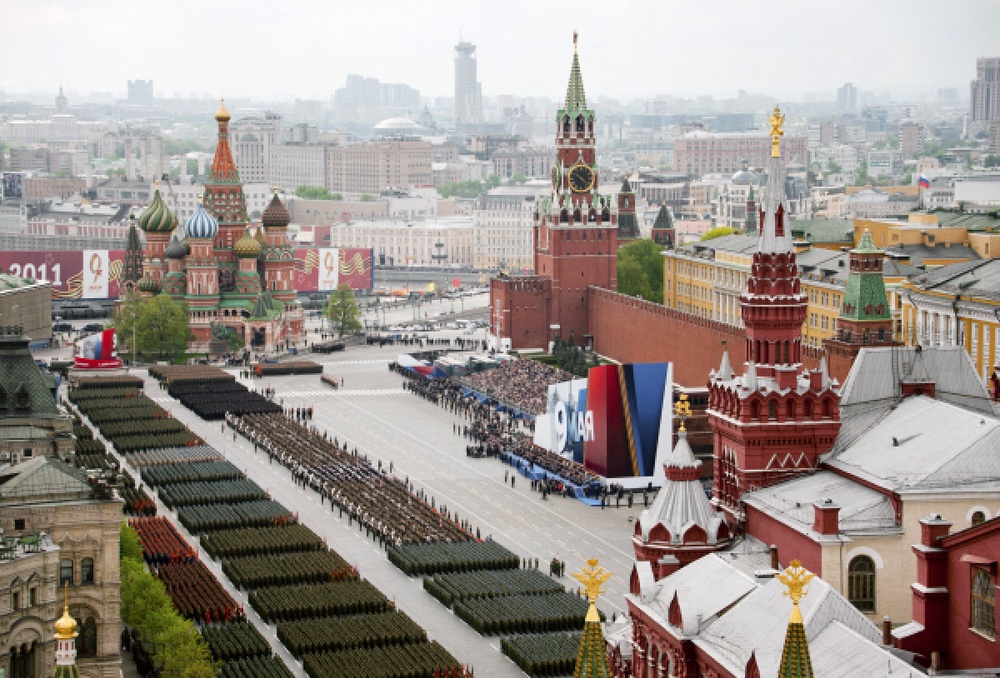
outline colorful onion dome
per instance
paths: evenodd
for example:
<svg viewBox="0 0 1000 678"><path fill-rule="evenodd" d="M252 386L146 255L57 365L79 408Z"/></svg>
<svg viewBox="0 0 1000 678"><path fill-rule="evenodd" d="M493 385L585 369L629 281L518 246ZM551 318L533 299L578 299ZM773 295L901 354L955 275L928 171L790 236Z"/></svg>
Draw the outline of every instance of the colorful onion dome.
<svg viewBox="0 0 1000 678"><path fill-rule="evenodd" d="M190 246L184 241L183 243L175 234L165 249L164 254L166 258L173 259L183 259L190 251Z"/></svg>
<svg viewBox="0 0 1000 678"><path fill-rule="evenodd" d="M215 117L218 122L228 122L231 117L229 113L224 104L224 98L220 102L220 107L215 116Z"/></svg>
<svg viewBox="0 0 1000 678"><path fill-rule="evenodd" d="M246 227L242 236L234 244L234 250L238 258L256 258L260 253L262 245L250 234L249 227Z"/></svg>
<svg viewBox="0 0 1000 678"><path fill-rule="evenodd" d="M205 208L200 196L199 199L199 204L197 209L193 215L189 217L185 224L185 233L188 238L205 239L214 238L218 232L219 228L218 222Z"/></svg>
<svg viewBox="0 0 1000 678"><path fill-rule="evenodd" d="M288 211L278 196L276 188L272 200L262 214L262 223L264 227L270 229L283 228L287 227L290 221L290 216Z"/></svg>
<svg viewBox="0 0 1000 678"><path fill-rule="evenodd" d="M145 292L155 294L159 292L161 288L160 283L156 280L150 277L143 277L139 282L137 286L140 292Z"/></svg>
<svg viewBox="0 0 1000 678"><path fill-rule="evenodd" d="M139 218L138 222L141 229L146 232L169 232L173 230L177 227L178 221L177 217L167 206L163 200L157 185L153 199L147 208L143 212Z"/></svg>

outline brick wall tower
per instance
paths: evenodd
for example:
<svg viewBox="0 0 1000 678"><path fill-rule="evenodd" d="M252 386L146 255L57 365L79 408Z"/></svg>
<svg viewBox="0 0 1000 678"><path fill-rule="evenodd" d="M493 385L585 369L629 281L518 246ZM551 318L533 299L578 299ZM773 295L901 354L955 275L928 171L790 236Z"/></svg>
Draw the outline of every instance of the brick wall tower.
<svg viewBox="0 0 1000 678"><path fill-rule="evenodd" d="M639 225L636 214L636 198L627 176L623 181L620 191L617 197L618 217L618 240L620 244L640 237Z"/></svg>
<svg viewBox="0 0 1000 678"><path fill-rule="evenodd" d="M548 321L548 338L551 342L557 335L584 344L588 330L588 286L616 290L617 215L611 210L611 199L598 194L599 180L595 146L595 113L587 105L577 50L577 37L574 33L574 53L564 106L556 114L556 160L551 172L552 193L538 199L534 219L534 270L536 275L551 280Z"/></svg>
<svg viewBox="0 0 1000 678"><path fill-rule="evenodd" d="M719 370L711 373L709 384L709 419L713 434L713 502L735 519L741 494L814 470L820 455L830 448L839 429L839 395L823 364L816 371L802 371L802 324L806 317L807 295L802 292L790 230L785 222L784 168L780 158L779 145L784 117L777 108L771 116L773 146L767 169L767 192L760 218L760 232L746 291L741 296L741 315L746 328L746 353L745 374L736 377L725 352Z"/></svg>
<svg viewBox="0 0 1000 678"><path fill-rule="evenodd" d="M893 324L890 307L885 288L883 271L884 253L874 245L870 232L866 229L857 247L849 252L849 274L837 323L835 337L825 341L824 345L829 357L829 367L833 374L847 374L861 348L865 347L902 345L894 339Z"/></svg>
<svg viewBox="0 0 1000 678"><path fill-rule="evenodd" d="M220 289L225 292L234 289L237 267L237 257L233 248L236 241L240 238L248 224L248 215L245 197L230 147L228 127L231 116L222 102L215 117L218 124L218 139L215 154L205 185L204 206L218 223L218 232L215 237L214 250L219 268Z"/></svg>

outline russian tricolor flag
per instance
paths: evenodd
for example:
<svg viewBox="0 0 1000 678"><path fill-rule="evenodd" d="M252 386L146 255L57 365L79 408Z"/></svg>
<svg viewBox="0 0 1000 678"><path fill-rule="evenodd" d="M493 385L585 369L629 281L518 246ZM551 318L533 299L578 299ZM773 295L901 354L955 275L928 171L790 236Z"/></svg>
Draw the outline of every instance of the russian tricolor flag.
<svg viewBox="0 0 1000 678"><path fill-rule="evenodd" d="M919 186L922 188L930 188L930 181L925 175L921 174L919 178Z"/></svg>

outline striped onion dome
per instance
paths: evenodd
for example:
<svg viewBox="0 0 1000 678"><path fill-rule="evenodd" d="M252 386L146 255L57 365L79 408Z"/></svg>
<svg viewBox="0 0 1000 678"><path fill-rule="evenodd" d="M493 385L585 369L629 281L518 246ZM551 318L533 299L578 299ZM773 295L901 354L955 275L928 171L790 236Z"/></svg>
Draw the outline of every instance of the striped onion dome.
<svg viewBox="0 0 1000 678"><path fill-rule="evenodd" d="M261 250L261 243L256 240L249 232L249 227L246 227L243 234L234 244L234 250L238 258L257 258Z"/></svg>
<svg viewBox="0 0 1000 678"><path fill-rule="evenodd" d="M178 224L178 218L166 205L161 196L158 187L155 191L153 199L149 206L144 210L138 220L138 224L141 229L146 232L169 232L175 229Z"/></svg>
<svg viewBox="0 0 1000 678"><path fill-rule="evenodd" d="M283 228L287 227L290 222L290 216L288 211L280 199L276 188L273 198L262 214L262 225L266 228L270 229Z"/></svg>
<svg viewBox="0 0 1000 678"><path fill-rule="evenodd" d="M205 208L199 197L199 204L197 209L193 215L187 219L184 230L187 237L194 239L207 239L214 238L219 230L219 226L217 221Z"/></svg>

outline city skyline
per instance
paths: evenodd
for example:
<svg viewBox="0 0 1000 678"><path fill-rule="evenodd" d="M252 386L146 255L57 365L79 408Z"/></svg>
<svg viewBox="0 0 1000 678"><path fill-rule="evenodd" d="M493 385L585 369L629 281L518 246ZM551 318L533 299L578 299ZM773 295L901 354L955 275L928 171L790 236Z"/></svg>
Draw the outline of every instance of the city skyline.
<svg viewBox="0 0 1000 678"><path fill-rule="evenodd" d="M142 3L105 0L98 10L65 0L8 6L8 53L29 56L0 76L0 91L10 94L58 90L123 93L128 79L153 79L157 96L200 94L257 99L328 99L351 72L415 86L424 97L451 96L454 90L454 45L461 39L475 44L484 96L558 96L563 86L575 29L580 35L581 64L591 95L627 99L661 95L735 97L740 90L794 100L810 94L833 99L836 88L850 81L863 91L897 96L955 86L964 100L975 73L975 58L996 53L992 27L1000 24L1000 5L963 0L949 4L949 15L976 19L962 22L962 31L948 30L927 18L941 6L928 0L866 4L858 0L803 5L787 0L752 3L716 0L707 12L704 3L642 0L622 4L613 17L605 4L587 0L574 2L436 3L436 11L399 0L383 1L378 12L345 10L313 0L300 0L277 12L272 4L245 3L234 13L229 5L179 0L169 14ZM51 55L31 58L41 44L60 46ZM121 38L97 50L101 35Z"/></svg>

